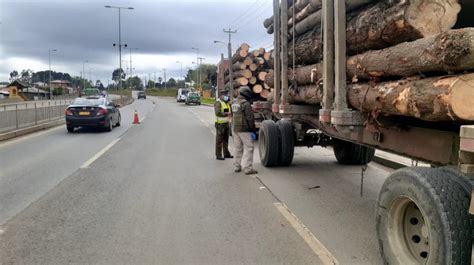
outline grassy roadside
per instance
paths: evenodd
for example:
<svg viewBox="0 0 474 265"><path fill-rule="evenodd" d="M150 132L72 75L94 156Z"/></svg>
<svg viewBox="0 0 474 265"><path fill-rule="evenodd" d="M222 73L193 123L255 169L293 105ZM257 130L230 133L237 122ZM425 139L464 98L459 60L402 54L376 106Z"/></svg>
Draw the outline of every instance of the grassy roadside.
<svg viewBox="0 0 474 265"><path fill-rule="evenodd" d="M146 90L146 94L150 96L168 97L176 97L177 93L177 91L179 90L171 88L173 89L148 89Z"/></svg>
<svg viewBox="0 0 474 265"><path fill-rule="evenodd" d="M120 95L125 96L132 97L132 90L124 89L125 90L115 91L113 90L109 91L109 94Z"/></svg>
<svg viewBox="0 0 474 265"><path fill-rule="evenodd" d="M204 104L214 105L216 100L214 99L216 98L201 98L201 103Z"/></svg>

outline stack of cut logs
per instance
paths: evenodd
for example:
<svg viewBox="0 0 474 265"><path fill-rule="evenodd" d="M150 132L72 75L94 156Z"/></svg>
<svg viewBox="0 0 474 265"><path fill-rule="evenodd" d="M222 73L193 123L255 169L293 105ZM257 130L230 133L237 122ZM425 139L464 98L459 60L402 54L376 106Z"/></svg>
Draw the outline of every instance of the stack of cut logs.
<svg viewBox="0 0 474 265"><path fill-rule="evenodd" d="M264 48L260 48L250 52L250 45L243 43L237 50L232 59L232 68L233 74L231 79L228 69L225 73L225 83L226 81L225 89L230 90L230 82L233 82L234 91L236 91L243 86L247 86L251 88L255 94L255 98L266 98L270 93L270 88L264 82L271 68L273 68L273 61L271 52L266 52Z"/></svg>
<svg viewBox="0 0 474 265"><path fill-rule="evenodd" d="M474 21L459 21L458 16L461 10L465 13L469 7L466 0L345 0L347 12L347 64L348 102L352 108L378 115L392 115L413 117L428 121L445 121L474 122L474 117L474 44L474 29L465 26L474 26ZM296 0L289 10L289 63L295 57L296 69L289 69L289 77L291 86L289 98L290 104L320 104L322 100L322 93L318 83L322 81L322 41L321 26L322 0ZM274 85L274 74L270 70L265 79L265 85L271 89ZM269 33L273 32L273 18L264 20L264 25Z"/></svg>

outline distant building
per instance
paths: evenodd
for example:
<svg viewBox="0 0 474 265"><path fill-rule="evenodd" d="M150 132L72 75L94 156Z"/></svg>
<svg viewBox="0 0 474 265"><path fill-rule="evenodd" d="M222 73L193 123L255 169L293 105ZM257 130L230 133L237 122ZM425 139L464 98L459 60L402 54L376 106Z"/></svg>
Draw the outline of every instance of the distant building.
<svg viewBox="0 0 474 265"><path fill-rule="evenodd" d="M34 87L41 88L43 88L47 87L47 83L41 82L37 82L33 83Z"/></svg>
<svg viewBox="0 0 474 265"><path fill-rule="evenodd" d="M66 89L70 87L71 86L71 82L70 82L66 80L53 80L55 81L51 81L51 86L53 89L60 88Z"/></svg>
<svg viewBox="0 0 474 265"><path fill-rule="evenodd" d="M4 100L8 98L9 96L9 89L7 88L0 88L0 103L2 99L3 100Z"/></svg>
<svg viewBox="0 0 474 265"><path fill-rule="evenodd" d="M15 81L14 81L8 85L8 94L6 94L7 90L2 90L2 95L3 93L4 97L8 96L9 101L16 100L14 101L25 100L29 100L46 98L50 95L47 91L37 88L36 88L29 84L18 80L17 80Z"/></svg>
<svg viewBox="0 0 474 265"><path fill-rule="evenodd" d="M225 59L223 53L221 56L221 61L218 63L217 68L217 93L216 97L217 97L219 93L225 90L225 72L228 71L230 64L228 59Z"/></svg>

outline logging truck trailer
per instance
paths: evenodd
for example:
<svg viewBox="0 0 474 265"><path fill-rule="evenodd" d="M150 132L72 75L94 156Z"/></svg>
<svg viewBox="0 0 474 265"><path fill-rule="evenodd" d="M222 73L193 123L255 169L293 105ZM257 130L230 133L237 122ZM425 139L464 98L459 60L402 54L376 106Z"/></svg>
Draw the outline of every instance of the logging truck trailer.
<svg viewBox="0 0 474 265"><path fill-rule="evenodd" d="M346 70L346 18L345 1L323 1L323 64L324 72L321 85L322 105L295 105L288 102L289 85L288 74L288 8L287 1L274 0L274 24L274 42L275 52L274 76L275 84L272 102L254 102L253 107L256 115L263 118L259 133L259 151L262 164L267 167L287 167L292 163L295 147L332 146L339 164L366 165L374 158L375 148L432 164L430 168L413 167L400 169L391 174L384 183L378 197L376 208L376 228L381 254L386 264L471 264L471 257L474 223L473 215L474 211L473 191L474 175L474 126L468 125L425 122L418 119L392 116L379 116L374 119L372 114L350 109L347 101ZM474 98L466 98L466 102L474 103Z"/></svg>

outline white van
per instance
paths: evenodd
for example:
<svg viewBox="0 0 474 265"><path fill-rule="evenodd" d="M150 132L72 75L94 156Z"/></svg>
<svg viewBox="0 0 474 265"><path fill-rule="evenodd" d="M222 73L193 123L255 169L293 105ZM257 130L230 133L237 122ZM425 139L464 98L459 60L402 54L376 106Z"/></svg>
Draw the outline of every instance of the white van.
<svg viewBox="0 0 474 265"><path fill-rule="evenodd" d="M190 91L190 89L184 88L179 88L177 94L177 99L176 97L177 102L185 102L187 97L187 95Z"/></svg>

